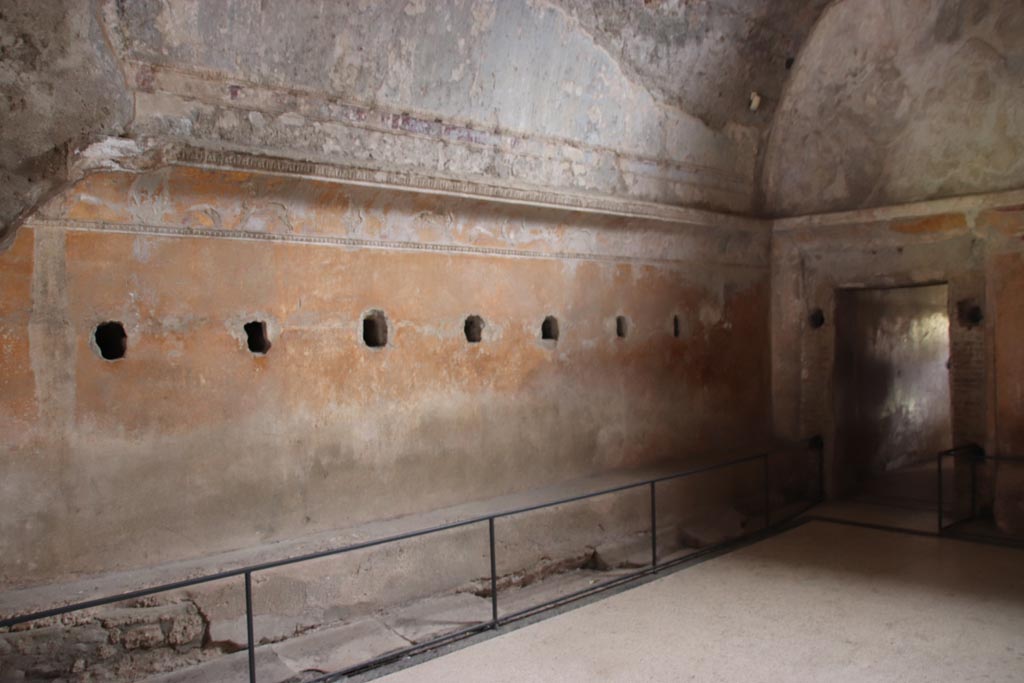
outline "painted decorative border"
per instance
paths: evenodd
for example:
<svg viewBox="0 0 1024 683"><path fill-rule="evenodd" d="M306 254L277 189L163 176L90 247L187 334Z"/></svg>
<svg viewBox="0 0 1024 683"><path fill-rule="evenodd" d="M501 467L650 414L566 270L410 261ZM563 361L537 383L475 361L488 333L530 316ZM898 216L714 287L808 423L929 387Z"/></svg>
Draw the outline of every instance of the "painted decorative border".
<svg viewBox="0 0 1024 683"><path fill-rule="evenodd" d="M46 230L68 230L84 232L105 232L177 238L195 238L251 241L391 251L422 252L553 260L596 261L653 265L687 266L692 269L694 261L719 266L767 270L769 263L758 263L711 260L698 255L692 259L679 259L561 251L545 252L511 248L426 243L390 240L380 240L324 235L287 234L137 223L118 223L64 219L46 219L34 217L26 221L24 227Z"/></svg>
<svg viewBox="0 0 1024 683"><path fill-rule="evenodd" d="M780 218L770 221L773 231L784 232L807 228L836 227L848 226L852 224L873 223L906 218L912 218L951 213L968 213L1003 207L1024 206L1024 189L930 200L918 202L881 207L840 212Z"/></svg>
<svg viewBox="0 0 1024 683"><path fill-rule="evenodd" d="M166 162L173 165L224 171L241 171L295 177L401 191L409 191L537 207L697 225L767 230L769 222L742 216L683 207L602 196L512 187L488 183L449 179L411 172L388 171L260 155L239 151L206 148L187 145L172 145L165 155Z"/></svg>

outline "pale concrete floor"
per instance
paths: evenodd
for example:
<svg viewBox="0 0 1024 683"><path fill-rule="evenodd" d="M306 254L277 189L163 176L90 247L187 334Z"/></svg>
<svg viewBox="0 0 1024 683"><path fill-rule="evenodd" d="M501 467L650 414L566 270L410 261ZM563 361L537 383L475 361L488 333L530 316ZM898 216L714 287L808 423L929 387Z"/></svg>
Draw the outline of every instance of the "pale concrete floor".
<svg viewBox="0 0 1024 683"><path fill-rule="evenodd" d="M1024 681L1024 551L822 522L811 522L780 535L625 592L384 677L387 683L442 681L682 681L886 681Z"/></svg>

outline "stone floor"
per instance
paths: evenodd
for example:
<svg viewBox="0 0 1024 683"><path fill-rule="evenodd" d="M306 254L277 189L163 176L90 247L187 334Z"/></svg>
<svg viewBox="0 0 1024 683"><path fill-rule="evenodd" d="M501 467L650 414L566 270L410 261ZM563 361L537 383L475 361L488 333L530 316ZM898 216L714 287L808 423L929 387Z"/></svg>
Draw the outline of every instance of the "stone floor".
<svg viewBox="0 0 1024 683"><path fill-rule="evenodd" d="M825 522L810 522L785 533L630 590L381 678L389 683L440 681L777 681L1021 681L1024 677L1024 551Z"/></svg>

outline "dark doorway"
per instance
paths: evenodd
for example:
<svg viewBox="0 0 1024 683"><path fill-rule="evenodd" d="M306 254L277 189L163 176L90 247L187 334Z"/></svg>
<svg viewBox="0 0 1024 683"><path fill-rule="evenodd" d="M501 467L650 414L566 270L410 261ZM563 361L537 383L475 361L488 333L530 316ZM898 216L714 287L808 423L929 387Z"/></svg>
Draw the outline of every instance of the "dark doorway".
<svg viewBox="0 0 1024 683"><path fill-rule="evenodd" d="M836 449L833 474L834 491L838 496L906 507L933 507L937 502L935 453L951 447L951 410L948 366L949 348L948 288L945 284L902 288L839 290L836 299L835 413L836 419Z"/></svg>

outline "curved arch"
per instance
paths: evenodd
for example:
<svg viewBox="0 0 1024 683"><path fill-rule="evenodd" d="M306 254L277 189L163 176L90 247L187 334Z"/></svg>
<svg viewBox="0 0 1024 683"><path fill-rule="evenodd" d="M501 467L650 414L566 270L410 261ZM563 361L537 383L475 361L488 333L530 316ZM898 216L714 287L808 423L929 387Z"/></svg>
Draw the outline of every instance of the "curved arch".
<svg viewBox="0 0 1024 683"><path fill-rule="evenodd" d="M776 114L765 155L761 182L767 210L771 215L790 215L852 209L1024 187L1024 42L1024 8L1019 0L1000 0L984 3L955 0L841 0L828 8L813 31L797 63Z"/></svg>

